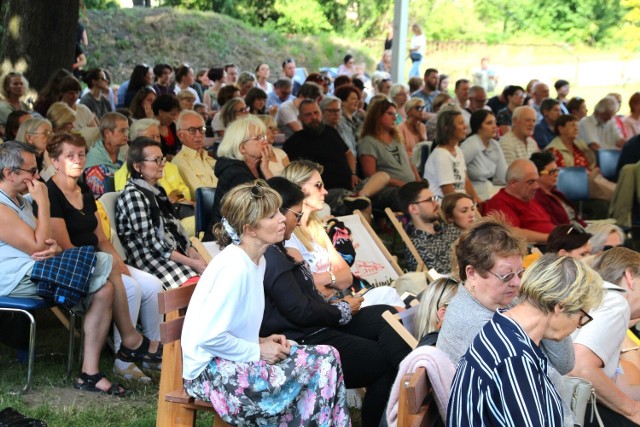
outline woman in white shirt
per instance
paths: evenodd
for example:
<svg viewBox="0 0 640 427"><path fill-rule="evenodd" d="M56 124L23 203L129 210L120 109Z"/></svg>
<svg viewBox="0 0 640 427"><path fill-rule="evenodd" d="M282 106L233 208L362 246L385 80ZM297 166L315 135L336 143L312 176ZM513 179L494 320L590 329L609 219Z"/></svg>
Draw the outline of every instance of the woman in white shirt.
<svg viewBox="0 0 640 427"><path fill-rule="evenodd" d="M412 26L412 31L414 34L411 39L410 50L410 58L412 62L412 66L409 73L409 77L420 77L420 70L419 70L423 57L426 46L426 38L422 31L422 29L420 25L415 22Z"/></svg>
<svg viewBox="0 0 640 427"><path fill-rule="evenodd" d="M221 211L223 218L214 228L218 244L225 249L212 260L199 281L186 314L182 336L184 386L187 393L196 398L209 401L225 422L236 425L318 425L349 426L350 422L342 371L337 351L331 346L305 346L291 345L282 334L259 338L259 332L265 307L263 284L265 265L264 253L268 246L282 240L285 232L285 217L279 210L282 198L262 180L234 187L223 199Z"/></svg>

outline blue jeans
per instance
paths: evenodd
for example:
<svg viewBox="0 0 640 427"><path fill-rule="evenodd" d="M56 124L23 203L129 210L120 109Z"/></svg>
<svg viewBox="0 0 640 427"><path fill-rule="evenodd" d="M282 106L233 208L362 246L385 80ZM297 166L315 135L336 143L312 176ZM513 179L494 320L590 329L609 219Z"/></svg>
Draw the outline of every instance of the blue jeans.
<svg viewBox="0 0 640 427"><path fill-rule="evenodd" d="M414 77L420 77L420 67L422 60L422 58L420 61L412 62L412 64L411 68L409 72L409 78Z"/></svg>

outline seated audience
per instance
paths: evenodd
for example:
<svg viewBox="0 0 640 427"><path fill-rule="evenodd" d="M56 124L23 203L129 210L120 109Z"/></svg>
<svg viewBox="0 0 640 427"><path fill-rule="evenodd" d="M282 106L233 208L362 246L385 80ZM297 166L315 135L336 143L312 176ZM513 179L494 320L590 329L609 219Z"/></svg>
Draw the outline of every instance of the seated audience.
<svg viewBox="0 0 640 427"><path fill-rule="evenodd" d="M280 78L274 83L273 87L273 91L267 95L267 102L266 107L270 109L275 106L279 108L282 103L293 100L295 98L292 94L292 83L290 79L286 78Z"/></svg>
<svg viewBox="0 0 640 427"><path fill-rule="evenodd" d="M269 246L282 241L285 230L285 218L278 210L281 203L281 198L262 181L237 186L226 196L222 207L223 223L215 225L218 245L225 248L213 260L197 286L186 314L182 336L184 388L189 396L212 402L213 407L225 422L244 425L291 425L310 426L323 424L341 426L351 425L339 353L330 346L311 346L291 345L283 334L261 337L259 332L265 309L265 296L261 289L265 273L265 259L263 255Z"/></svg>
<svg viewBox="0 0 640 427"><path fill-rule="evenodd" d="M33 117L30 112L21 110L17 110L10 113L8 117L5 125L5 129L4 140L15 140L19 128L22 123L27 120Z"/></svg>
<svg viewBox="0 0 640 427"><path fill-rule="evenodd" d="M142 137L132 142L127 159L127 167L130 173L130 177L116 204L116 215L117 233L123 245L127 260L129 264L158 278L165 289L181 286L186 280L202 274L207 264L191 245L188 235L178 220L173 214L171 205L163 188L158 185L158 180L162 177L165 160L158 142L148 138Z"/></svg>
<svg viewBox="0 0 640 427"><path fill-rule="evenodd" d="M471 226L475 222L477 215L477 209L472 197L464 193L451 193L443 198L441 205L441 209L444 215L444 221L450 224L456 225L461 231Z"/></svg>
<svg viewBox="0 0 640 427"><path fill-rule="evenodd" d="M197 91L192 87L195 82L194 69L184 63L176 68L175 73L175 81L174 94L177 95L183 90L187 90L191 92L195 97L195 103L200 103L201 99Z"/></svg>
<svg viewBox="0 0 640 427"><path fill-rule="evenodd" d="M264 63L260 63L256 68L255 72L256 78L256 87L260 89L267 95L273 91L273 84L268 81L270 74L270 68L268 64Z"/></svg>
<svg viewBox="0 0 640 427"><path fill-rule="evenodd" d="M535 199L543 208L548 214L553 224L557 226L574 222L580 223L583 227L587 224L578 216L578 211L571 201L561 192L556 187L560 168L559 170L553 154L549 151L543 151L538 153L533 153L530 160L535 164L539 176L538 181L539 187L535 194Z"/></svg>
<svg viewBox="0 0 640 427"><path fill-rule="evenodd" d="M640 424L640 404L636 395L637 384L631 384L627 373L620 368L620 353L622 344L631 320L640 317L640 304L638 280L640 276L640 254L626 248L616 247L597 255L591 262L592 267L598 272L604 281L606 291L603 304L595 307L588 311L593 321L576 332L573 336L573 342L575 353L575 366L570 374L590 381L595 390L597 398L596 406L605 426L636 426ZM585 416L585 426L597 426L595 419L591 421Z"/></svg>
<svg viewBox="0 0 640 427"><path fill-rule="evenodd" d="M60 96L60 84L63 78L72 75L67 69L61 68L53 72L53 73L45 85L40 91L34 105L34 110L43 116L46 116L48 111L52 104L58 101Z"/></svg>
<svg viewBox="0 0 640 427"><path fill-rule="evenodd" d="M580 120L579 125L579 138L583 141L593 150L604 148L610 149L615 148L621 148L625 141L620 132L614 119L616 113L619 107L618 103L613 97L607 96L599 101L595 106L593 114Z"/></svg>
<svg viewBox="0 0 640 427"><path fill-rule="evenodd" d="M556 99L560 102L561 114L570 114L567 107L569 100L568 96L570 88L570 85L568 81L561 79L555 82L554 85L557 95Z"/></svg>
<svg viewBox="0 0 640 427"><path fill-rule="evenodd" d="M629 105L630 111L629 115L624 118L623 121L626 132L627 140L637 135L640 135L640 92L634 92L629 99Z"/></svg>
<svg viewBox="0 0 640 427"><path fill-rule="evenodd" d="M597 255L615 247L622 246L625 242L625 234L621 228L613 224L601 223L593 223L586 226L586 231L592 235L590 240L591 248L591 255Z"/></svg>
<svg viewBox="0 0 640 427"><path fill-rule="evenodd" d="M131 324L137 324L139 315L143 334L153 340L160 340L159 326L161 319L157 309L157 294L163 290L161 282L155 277L142 271L126 265L104 233L98 216L96 203L89 187L80 182L86 159L86 143L82 137L69 134L59 134L52 137L46 148L56 172L47 183L49 197L53 238L63 250L81 246L94 246L96 250L110 254L113 259L113 267L108 279L113 283L124 287L127 295ZM127 379L151 381L135 364L116 359L113 371ZM114 331L114 347L119 349L121 342L121 335L117 327Z"/></svg>
<svg viewBox="0 0 640 427"><path fill-rule="evenodd" d="M578 119L578 121L582 120L583 118L587 116L588 110L586 106L586 102L583 98L577 97L573 97L575 98L570 99L569 103L567 104L568 114L572 115Z"/></svg>
<svg viewBox="0 0 640 427"><path fill-rule="evenodd" d="M36 160L39 173L41 178L46 182L55 173L55 169L52 164L46 149L49 139L53 133L51 123L49 120L41 118L33 118L25 121L19 128L16 137L16 141L25 142L32 145L36 148Z"/></svg>
<svg viewBox="0 0 640 427"><path fill-rule="evenodd" d="M420 297L420 305L414 319L414 331L419 342L418 346L435 346L437 342L440 329L444 320L447 308L450 302L457 293L459 283L454 277L444 277L436 280L429 284Z"/></svg>
<svg viewBox="0 0 640 427"><path fill-rule="evenodd" d="M487 200L498 190L494 187L505 185L506 172L508 167L500 144L494 139L497 129L494 115L489 111L481 109L471 114L469 121L471 128L471 135L460 144L466 165L468 177L480 200Z"/></svg>
<svg viewBox="0 0 640 427"><path fill-rule="evenodd" d="M266 95L265 91L258 87L255 87L250 89L244 99L245 103L249 108L249 113L256 115L263 115L268 114L266 107L267 93Z"/></svg>
<svg viewBox="0 0 640 427"><path fill-rule="evenodd" d="M523 234L529 243L544 244L548 236L555 226L550 216L542 205L535 199L536 191L540 188L538 171L536 165L528 160L516 160L508 167L506 178L507 182L506 186L490 199L483 204L483 216L495 212L503 216L509 223Z"/></svg>
<svg viewBox="0 0 640 427"><path fill-rule="evenodd" d="M568 256L580 260L591 254L591 245L590 243L591 235L581 227L576 225L558 225L550 234L545 248L547 252L559 254L561 256Z"/></svg>
<svg viewBox="0 0 640 427"><path fill-rule="evenodd" d="M255 77L252 73L244 71L239 75L238 80L236 84L238 87L240 92L239 97L244 99L250 90L255 87Z"/></svg>
<svg viewBox="0 0 640 427"><path fill-rule="evenodd" d="M438 136L437 145L430 154L425 165L424 176L431 184L434 195L441 197L454 192L463 192L472 196L476 202L481 202L467 175L465 157L458 144L466 138L466 125L459 109L440 112L437 117L438 123Z"/></svg>
<svg viewBox="0 0 640 427"><path fill-rule="evenodd" d="M461 232L456 225L443 222L439 215L439 197L434 195L430 189L428 181L423 181L407 183L398 190L398 201L404 214L411 220L407 233L428 269L434 269L441 274L449 274L451 270L450 248ZM418 263L409 250L405 247L405 257L409 271L415 271Z"/></svg>
<svg viewBox="0 0 640 427"><path fill-rule="evenodd" d="M63 102L54 102L49 108L45 117L52 123L53 131L54 133L71 132L74 128L74 123L76 119L76 112Z"/></svg>
<svg viewBox="0 0 640 427"><path fill-rule="evenodd" d="M562 113L560 101L550 98L545 98L540 105L540 112L542 116L542 120L535 126L533 137L541 150L548 146L553 139L557 136L556 127L556 122Z"/></svg>
<svg viewBox="0 0 640 427"><path fill-rule="evenodd" d="M564 426L567 418L560 393L564 391L556 385L548 371L551 367L547 356L543 351L546 342L564 340L575 330L588 324L593 319L585 312L599 305L603 297L602 279L592 270L577 260L552 254L546 254L527 269L523 277L517 304L509 310L499 309L482 328L460 361L453 381L447 414L447 426L477 425L550 426ZM445 324L450 317L452 309L448 308Z"/></svg>
<svg viewBox="0 0 640 427"><path fill-rule="evenodd" d="M406 104L409 99L410 94L409 94L407 85L401 83L397 83L392 85L389 91L389 98L396 104L398 113L397 123L399 124L406 119L406 110L407 112Z"/></svg>
<svg viewBox="0 0 640 427"><path fill-rule="evenodd" d="M180 151L182 144L177 134L175 121L180 111L180 103L176 96L172 94L159 95L152 104L154 118L160 122L160 132L162 151L169 161Z"/></svg>
<svg viewBox="0 0 640 427"><path fill-rule="evenodd" d="M525 97L525 93L523 87L511 85L506 87L502 93L505 98L507 105L496 113L496 123L498 126L500 131L500 135L504 135L511 131L512 127L512 117L515 109L523 105Z"/></svg>
<svg viewBox="0 0 640 427"><path fill-rule="evenodd" d="M535 141L532 137L536 121L536 113L533 108L526 106L522 106L515 109L512 118L513 122L511 131L502 136L499 142L502 148L506 162L509 166L514 160L521 159L529 159L532 153L540 151Z"/></svg>
<svg viewBox="0 0 640 427"><path fill-rule="evenodd" d="M218 102L218 94L224 85L224 68L210 68L207 73L207 76L212 84L211 86L204 91L204 95L203 102L207 107L210 113L214 113L220 109L220 105Z"/></svg>
<svg viewBox="0 0 640 427"><path fill-rule="evenodd" d="M165 63L157 63L153 68L154 80L155 82L152 87L158 96L163 95L169 94L173 94L173 90L174 90L171 77L172 77L173 71L172 67Z"/></svg>
<svg viewBox="0 0 640 427"><path fill-rule="evenodd" d="M559 167L572 167L579 166L587 168L588 172L597 168L596 163L595 153L588 147L584 141L578 139L578 121L573 115L561 115L556 122L556 136L546 148L556 156L556 162Z"/></svg>
<svg viewBox="0 0 640 427"><path fill-rule="evenodd" d="M363 117L361 113L360 106L362 95L359 89L350 83L335 89L334 95L341 100L341 106L342 112L340 121L337 127L338 131L353 154L357 156L357 143L360 137L361 128L363 123Z"/></svg>
<svg viewBox="0 0 640 427"><path fill-rule="evenodd" d="M109 89L105 73L101 68L93 68L84 74L83 80L87 85L89 91L81 97L79 102L89 108L94 113L98 120L101 120L106 113L113 111L112 105L108 99L103 93Z"/></svg>
<svg viewBox="0 0 640 427"><path fill-rule="evenodd" d="M23 142L8 141L0 145L0 169L2 176L0 180L0 209L3 219L0 229L0 266L3 278L0 295L15 297L36 297L36 287L29 277L35 262L46 260L58 255L62 249L53 238L52 223L50 219L50 204L46 185L38 180L38 172L35 158L36 148ZM150 340L138 333L130 320L126 294L121 282L107 280L112 268L112 256L98 251L96 255L96 265L90 278L88 295L74 307L85 312L83 325L85 336L80 377L74 382L74 388L91 392L96 392L122 397L128 393L122 386L112 383L100 371L100 356L113 317L123 340L117 354L118 358L126 362L162 362L159 342ZM31 200L37 203L37 220L33 210ZM29 198L23 197L27 192L31 194Z"/></svg>
<svg viewBox="0 0 640 427"><path fill-rule="evenodd" d="M280 176L283 170L290 162L290 161L285 151L280 148L274 146L276 138L280 131L274 118L270 115L259 115L258 118L262 121L266 128L267 141L270 146L269 169L272 172L273 176Z"/></svg>
<svg viewBox="0 0 640 427"><path fill-rule="evenodd" d="M125 94L123 108L129 108L133 99L140 89L146 87L150 87L153 83L153 70L147 64L138 64L133 68Z"/></svg>
<svg viewBox="0 0 640 427"><path fill-rule="evenodd" d="M264 282L265 311L260 332L261 337L275 333L282 333L288 338L304 345L331 345L338 350L344 371L345 386L349 388L366 387L361 413L363 425L377 425L384 410L399 364L411 349L381 316L387 310L396 311L391 306L379 305L361 308L362 297L349 295L328 303L309 284L310 273L307 267L287 254L282 241L268 247L265 253L266 267ZM300 187L279 176L268 181L271 187L282 196L280 211L286 218L284 240L289 239L303 214L303 202L305 195ZM367 363L362 363L362 354L368 354Z"/></svg>
<svg viewBox="0 0 640 427"><path fill-rule="evenodd" d="M6 74L3 80L2 86L0 91L4 99L0 101L0 136L4 134L4 128L10 113L16 111L30 111L29 107L22 99L28 88L28 83L25 77L20 73L13 71ZM6 138L4 140L10 140L12 139Z"/></svg>
<svg viewBox="0 0 640 427"><path fill-rule="evenodd" d="M369 106L365 120L362 127L361 138L357 147L360 164L365 177L370 177L379 172L386 172L390 177L388 186L372 198L373 205L382 208L390 207L394 210L399 210L396 197L397 189L407 183L421 180L416 168L410 160L405 147L398 133L395 122L396 116L396 106L391 102L385 99Z"/></svg>
<svg viewBox="0 0 640 427"><path fill-rule="evenodd" d="M301 86L296 98L290 101L286 101L279 106L276 118L279 128L285 135L285 139L289 138L296 132L303 128L299 120L299 107L303 100L308 99L318 101L322 94L320 86L314 83L306 83Z"/></svg>
<svg viewBox="0 0 640 427"><path fill-rule="evenodd" d="M640 135L636 135L628 140L623 146L619 160L616 169L616 182L621 170L625 165L630 164L634 164L640 161Z"/></svg>
<svg viewBox="0 0 640 427"><path fill-rule="evenodd" d="M129 109L131 112L131 117L137 120L147 118L154 118L154 114L152 106L157 96L153 88L147 86L139 90L134 97L131 102Z"/></svg>
<svg viewBox="0 0 640 427"><path fill-rule="evenodd" d="M427 129L422 120L422 113L424 109L424 101L419 98L412 98L404 104L405 119L397 127L398 132L403 139L407 153L410 159L412 158L414 148L419 142L428 141ZM397 111L402 110L398 106Z"/></svg>
<svg viewBox="0 0 640 427"><path fill-rule="evenodd" d="M193 110L196 102L196 95L192 92L188 90L184 89L184 90L179 91L176 95L180 104L180 110Z"/></svg>

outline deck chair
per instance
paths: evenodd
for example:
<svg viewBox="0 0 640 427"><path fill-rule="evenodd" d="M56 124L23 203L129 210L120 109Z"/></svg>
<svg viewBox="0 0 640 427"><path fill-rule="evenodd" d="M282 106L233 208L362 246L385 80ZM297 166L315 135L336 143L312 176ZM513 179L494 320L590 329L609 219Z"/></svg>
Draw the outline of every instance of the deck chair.
<svg viewBox="0 0 640 427"><path fill-rule="evenodd" d="M420 256L415 246L407 234L402 224L398 218L398 213L394 212L392 209L387 207L384 211L404 243L417 262L417 266L415 271L419 272L426 271L427 267L425 263Z"/></svg>
<svg viewBox="0 0 640 427"><path fill-rule="evenodd" d="M388 310L382 314L383 319L398 333L413 350L418 346L418 341L415 336L414 331L414 321L415 317L420 307L418 300L413 300L411 308L395 314Z"/></svg>

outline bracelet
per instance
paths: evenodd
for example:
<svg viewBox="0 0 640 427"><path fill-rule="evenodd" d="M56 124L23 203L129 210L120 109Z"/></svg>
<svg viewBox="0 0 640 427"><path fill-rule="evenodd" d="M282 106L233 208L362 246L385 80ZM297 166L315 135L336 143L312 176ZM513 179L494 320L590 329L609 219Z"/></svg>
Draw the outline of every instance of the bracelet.
<svg viewBox="0 0 640 427"><path fill-rule="evenodd" d="M354 171L352 171L352 175L355 176L357 176L357 173Z"/></svg>
<svg viewBox="0 0 640 427"><path fill-rule="evenodd" d="M334 271L329 270L329 272L331 279L331 283L328 285L333 288L336 284L336 278L334 273L332 272Z"/></svg>

